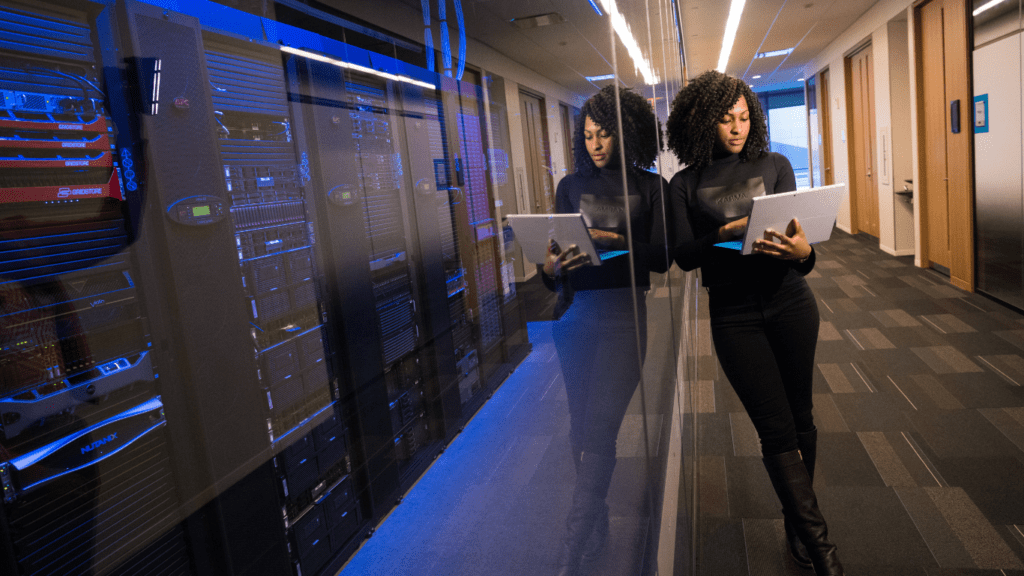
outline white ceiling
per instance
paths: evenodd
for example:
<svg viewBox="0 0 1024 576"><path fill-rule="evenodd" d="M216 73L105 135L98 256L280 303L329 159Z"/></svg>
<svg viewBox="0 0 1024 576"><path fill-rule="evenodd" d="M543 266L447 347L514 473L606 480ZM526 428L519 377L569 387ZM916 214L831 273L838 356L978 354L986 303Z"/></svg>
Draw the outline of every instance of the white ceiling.
<svg viewBox="0 0 1024 576"><path fill-rule="evenodd" d="M587 0L461 0L468 36L578 94L587 95L607 82L590 83L584 77L613 73L609 17L598 15ZM801 77L801 68L851 25L874 4L876 0L747 0L726 72L757 86L794 81ZM671 6L668 0L618 0L619 8L643 51L647 55L662 79L679 77L678 51L672 26ZM729 0L677 0L682 24L688 77L716 68L729 7ZM380 23L393 15L422 15L421 0L359 0L377 7ZM643 83L621 43L616 41L620 81L633 87ZM519 28L510 20L554 12L560 14L565 22L533 28ZM754 59L755 53L794 48L788 56ZM453 0L446 0L449 23L455 23ZM325 0L343 10L347 0ZM429 0L436 20L438 0ZM422 36L409 38L422 43Z"/></svg>

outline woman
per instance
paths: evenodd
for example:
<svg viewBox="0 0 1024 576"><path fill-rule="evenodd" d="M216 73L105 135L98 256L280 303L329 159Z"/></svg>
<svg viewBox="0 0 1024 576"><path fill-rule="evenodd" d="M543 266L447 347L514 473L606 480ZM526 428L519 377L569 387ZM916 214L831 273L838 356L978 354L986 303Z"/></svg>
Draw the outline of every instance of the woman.
<svg viewBox="0 0 1024 576"><path fill-rule="evenodd" d="M769 152L765 119L757 98L743 81L711 70L695 79L676 96L667 124L668 144L686 167L671 179L669 196L675 238L672 257L685 271L701 267L703 284L708 290L712 337L723 370L751 418L760 438L764 465L782 505L790 551L795 561L821 575L843 575L835 545L831 543L812 488L817 435L812 416L812 380L819 319L816 300L803 277L814 267L815 253L795 218L784 233L769 229L755 243L753 256L714 245L743 237L753 196L796 190L793 168L784 156Z"/></svg>
<svg viewBox="0 0 1024 576"><path fill-rule="evenodd" d="M659 150L659 124L646 100L632 91L620 89L618 111L615 88L609 85L584 103L574 135L576 172L560 180L556 192L556 208L559 213L581 213L598 250L630 250L630 254L611 257L593 266L599 255L582 253L575 245L562 250L554 242L540 271L548 288L559 291L560 304L552 331L566 386L570 416L570 446L577 473L566 536L560 554L558 575L585 573L585 566L604 550L609 530L608 506L605 502L616 461L616 438L627 407L640 379L642 354L646 344L646 313L645 292L650 285L649 272L666 272L668 263L664 234L662 191L667 184L662 177L644 170L653 165ZM619 110L622 118L621 135L617 129ZM623 190L623 163L628 193ZM634 317L634 299L639 314Z"/></svg>

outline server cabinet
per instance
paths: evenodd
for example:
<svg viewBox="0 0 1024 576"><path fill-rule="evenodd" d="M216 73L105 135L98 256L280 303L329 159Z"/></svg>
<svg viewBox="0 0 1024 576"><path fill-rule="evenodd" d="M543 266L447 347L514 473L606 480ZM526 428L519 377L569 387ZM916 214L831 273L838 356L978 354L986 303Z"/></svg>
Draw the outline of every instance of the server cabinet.
<svg viewBox="0 0 1024 576"><path fill-rule="evenodd" d="M340 66L295 55L291 66L295 73L292 99L304 121L296 130L309 148L302 153L310 158L311 186L315 187L322 218L322 240L330 254L327 272L332 300L341 303L341 321L335 324L338 339L344 342L347 388L342 394L358 414L358 437L365 459L365 472L375 510L388 510L398 493L422 472L440 448L428 391L437 375L437 340L430 338L431 322L423 320L431 299L423 278L436 276L434 266L423 264L419 232L414 219L415 206L401 143L400 99L395 86L379 78L345 72Z"/></svg>
<svg viewBox="0 0 1024 576"><path fill-rule="evenodd" d="M61 4L0 2L0 343L0 482L4 491L0 513L0 572L25 575L130 574L159 570L167 574L187 574L191 567L179 522L180 495L176 487L162 395L156 385L158 374L146 310L147 294L140 288L130 210L125 200L139 191L131 166L117 150L126 144L126 135L115 133L110 109L118 87L105 83L96 42L98 24L110 13L84 3L78 10Z"/></svg>
<svg viewBox="0 0 1024 576"><path fill-rule="evenodd" d="M213 40L206 46L197 19L135 2L125 2L123 19L148 167L147 223L141 236L149 252L148 278L162 297L151 315L161 319L161 348L166 349L175 368L162 383L175 401L172 409L195 424L175 441L200 454L183 463L182 478L197 506L246 475L304 433L331 414L332 392L336 387L325 362L323 327L327 317L318 296L315 221L307 206L291 135L283 69L275 53Z"/></svg>
<svg viewBox="0 0 1024 576"><path fill-rule="evenodd" d="M469 416L485 401L485 394L491 392L508 374L506 363L509 357L505 337L508 328L503 326L502 310L507 289L502 282L504 262L504 234L500 221L496 218L492 175L489 171L486 150L487 138L482 87L470 83L449 78L441 78L446 108L449 112L448 128L453 137L450 144L454 158L448 189L457 199L453 213L468 274L467 280L469 313L475 329L480 385L462 388L462 400Z"/></svg>

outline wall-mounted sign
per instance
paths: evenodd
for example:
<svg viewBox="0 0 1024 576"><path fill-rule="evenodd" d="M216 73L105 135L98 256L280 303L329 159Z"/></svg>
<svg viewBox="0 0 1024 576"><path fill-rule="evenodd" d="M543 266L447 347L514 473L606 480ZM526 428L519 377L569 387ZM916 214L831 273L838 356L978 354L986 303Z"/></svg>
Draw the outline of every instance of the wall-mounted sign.
<svg viewBox="0 0 1024 576"><path fill-rule="evenodd" d="M975 133L985 133L989 132L988 112L988 94L983 94L974 96L974 129Z"/></svg>

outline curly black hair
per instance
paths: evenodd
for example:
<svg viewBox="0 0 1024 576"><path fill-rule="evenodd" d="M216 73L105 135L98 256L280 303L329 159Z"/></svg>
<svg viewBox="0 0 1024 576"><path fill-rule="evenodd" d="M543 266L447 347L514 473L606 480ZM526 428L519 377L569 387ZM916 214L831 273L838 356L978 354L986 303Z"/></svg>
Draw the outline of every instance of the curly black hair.
<svg viewBox="0 0 1024 576"><path fill-rule="evenodd" d="M626 163L630 170L641 171L653 166L661 146L660 137L661 127L649 102L638 94L627 88L619 88L619 97L621 104L623 138L618 138L615 90L615 86L607 86L591 97L585 102L578 116L573 137L574 149L574 159L577 172L589 175L596 175L599 171L589 154L586 147L584 134L585 121L588 116L600 127L616 138L616 145L625 140L624 148ZM619 163L619 155L617 147L611 162Z"/></svg>
<svg viewBox="0 0 1024 576"><path fill-rule="evenodd" d="M769 146L766 119L757 97L747 84L741 80L716 71L708 71L695 78L677 94L673 101L671 111L666 124L667 145L676 155L681 163L698 170L702 169L710 163L717 138L717 124L737 102L741 96L745 97L750 116L750 128L744 147L739 154L742 161L757 159L769 152Z"/></svg>

